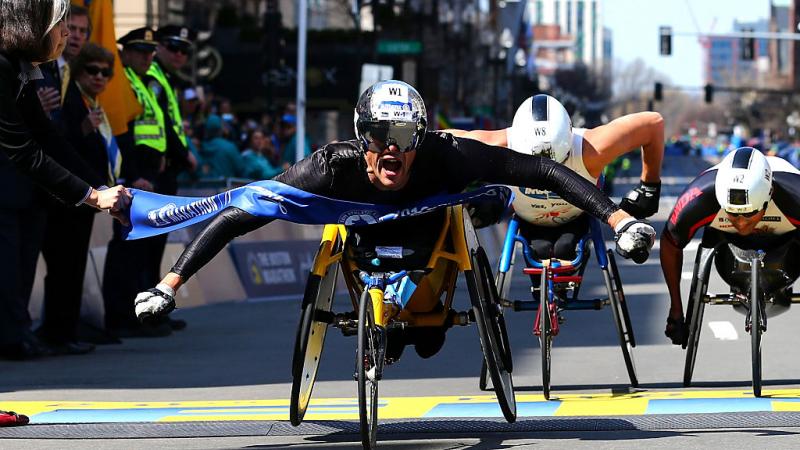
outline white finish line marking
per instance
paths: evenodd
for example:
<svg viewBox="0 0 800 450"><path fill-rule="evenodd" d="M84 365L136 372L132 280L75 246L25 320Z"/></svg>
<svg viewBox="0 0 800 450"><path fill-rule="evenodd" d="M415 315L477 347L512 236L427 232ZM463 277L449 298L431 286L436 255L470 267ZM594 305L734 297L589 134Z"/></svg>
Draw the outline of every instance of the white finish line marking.
<svg viewBox="0 0 800 450"><path fill-rule="evenodd" d="M727 321L710 321L708 324L711 329L713 333L715 338L719 340L738 340L738 334L735 328L731 322Z"/></svg>

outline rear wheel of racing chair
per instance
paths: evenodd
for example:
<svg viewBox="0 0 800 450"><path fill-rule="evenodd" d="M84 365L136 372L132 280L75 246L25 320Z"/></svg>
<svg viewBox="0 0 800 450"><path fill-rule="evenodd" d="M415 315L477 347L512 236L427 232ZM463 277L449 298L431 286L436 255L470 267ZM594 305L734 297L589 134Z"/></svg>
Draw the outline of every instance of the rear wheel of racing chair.
<svg viewBox="0 0 800 450"><path fill-rule="evenodd" d="M711 263L716 252L716 248L707 248L702 246L698 247L688 299L686 321L688 325L688 334L683 382L684 387L690 387L696 360L703 320L706 297L711 267Z"/></svg>
<svg viewBox="0 0 800 450"><path fill-rule="evenodd" d="M622 284L612 250L607 250L606 254L608 259L608 263L607 270L603 271L610 302L619 339L619 342L626 368L630 381L632 387L638 387L638 379L632 353L632 348L636 345L626 300L625 299Z"/></svg>
<svg viewBox="0 0 800 450"><path fill-rule="evenodd" d="M753 393L755 397L760 397L762 384L761 351L761 335L765 327L764 293L759 284L761 261L758 257L751 260L751 282L750 305L750 323L751 345L752 371L752 381Z"/></svg>
<svg viewBox="0 0 800 450"><path fill-rule="evenodd" d="M543 395L546 400L550 399L551 354L553 335L553 331L551 310L552 308L550 299L552 298L550 290L551 284L548 279L549 271L549 266L544 266L541 270L541 274L539 292L540 292L539 305L540 305L537 317L540 333L539 338L541 351L542 371L542 387Z"/></svg>
<svg viewBox="0 0 800 450"><path fill-rule="evenodd" d="M378 328L375 324L373 302L369 291L365 289L362 294L359 305L358 324L358 341L356 362L358 389L358 403L360 423L360 431L364 448L375 448L377 443L378 403L378 383L380 376L380 369L385 347L382 342Z"/></svg>
<svg viewBox="0 0 800 450"><path fill-rule="evenodd" d="M306 412L312 393L319 366L321 356L328 327L332 319L331 311L339 265L338 260L341 256L342 242L338 235L339 229L334 226L326 226L320 248L315 259L314 267L307 281L301 311L301 318L296 335L292 366L293 381L290 402L290 421L295 427L301 423ZM313 272L322 272L322 276Z"/></svg>
<svg viewBox="0 0 800 450"><path fill-rule="evenodd" d="M468 213L463 212L464 231L472 268L464 272L470 294L473 310L478 328L480 341L488 371L499 404L505 418L510 424L516 421L516 404L512 376L506 361L510 361L511 353L501 304L500 304L490 264L484 250L479 244Z"/></svg>

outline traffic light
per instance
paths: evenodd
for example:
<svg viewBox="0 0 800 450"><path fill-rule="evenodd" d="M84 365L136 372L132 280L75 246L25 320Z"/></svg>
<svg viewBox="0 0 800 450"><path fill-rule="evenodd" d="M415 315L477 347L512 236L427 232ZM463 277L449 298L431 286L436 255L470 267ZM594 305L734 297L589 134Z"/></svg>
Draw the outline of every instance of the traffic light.
<svg viewBox="0 0 800 450"><path fill-rule="evenodd" d="M709 104L713 102L713 97L714 89L713 85L709 83L704 86L705 97L705 103Z"/></svg>
<svg viewBox="0 0 800 450"><path fill-rule="evenodd" d="M755 38L751 36L747 37L740 38L740 47L741 59L746 61L750 61L754 60L755 54ZM747 33L753 33L755 29L751 28L746 28L741 31Z"/></svg>
<svg viewBox="0 0 800 450"><path fill-rule="evenodd" d="M660 46L660 55L668 56L671 55L672 39L672 31L671 27L667 26L662 26L659 28Z"/></svg>
<svg viewBox="0 0 800 450"><path fill-rule="evenodd" d="M662 101L663 99L663 84L660 82L655 82L654 89L654 95L653 97L655 101Z"/></svg>

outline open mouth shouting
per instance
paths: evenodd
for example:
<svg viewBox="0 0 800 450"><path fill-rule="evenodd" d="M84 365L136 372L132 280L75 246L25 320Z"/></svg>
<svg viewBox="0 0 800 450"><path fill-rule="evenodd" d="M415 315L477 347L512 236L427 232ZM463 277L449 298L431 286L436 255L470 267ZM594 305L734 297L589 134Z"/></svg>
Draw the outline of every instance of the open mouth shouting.
<svg viewBox="0 0 800 450"><path fill-rule="evenodd" d="M408 181L410 174L410 169L416 152L400 152L390 146L390 148L385 150L381 153L371 152L373 151L366 152L365 157L367 161L367 169L370 180L378 189L385 190L394 190L402 188Z"/></svg>
<svg viewBox="0 0 800 450"><path fill-rule="evenodd" d="M396 177L403 167L403 161L396 155L389 154L382 157L378 160L378 169L380 173L387 177L391 178Z"/></svg>

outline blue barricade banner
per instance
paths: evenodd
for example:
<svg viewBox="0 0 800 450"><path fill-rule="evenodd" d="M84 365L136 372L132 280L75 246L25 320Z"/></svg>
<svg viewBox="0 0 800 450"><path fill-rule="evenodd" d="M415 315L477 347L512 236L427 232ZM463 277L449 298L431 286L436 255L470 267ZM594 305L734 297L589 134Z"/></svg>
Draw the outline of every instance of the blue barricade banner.
<svg viewBox="0 0 800 450"><path fill-rule="evenodd" d="M306 282L320 244L318 240L281 240L283 241L232 242L230 249L238 274L249 300L260 299L301 298L305 290ZM345 283L338 283L338 291L347 293L347 289Z"/></svg>
<svg viewBox="0 0 800 450"><path fill-rule="evenodd" d="M190 197L170 196L132 189L133 198L130 210L131 227L127 231L127 240L138 239L162 234L192 225L209 219L228 207L234 206L257 216L283 220L303 224L324 224L367 225L395 219L423 214L438 208L476 201L499 201L508 206L514 198L511 189L502 185L487 185L465 193L436 195L408 205L382 205L339 200L313 194L273 180L256 182L209 197Z"/></svg>

